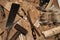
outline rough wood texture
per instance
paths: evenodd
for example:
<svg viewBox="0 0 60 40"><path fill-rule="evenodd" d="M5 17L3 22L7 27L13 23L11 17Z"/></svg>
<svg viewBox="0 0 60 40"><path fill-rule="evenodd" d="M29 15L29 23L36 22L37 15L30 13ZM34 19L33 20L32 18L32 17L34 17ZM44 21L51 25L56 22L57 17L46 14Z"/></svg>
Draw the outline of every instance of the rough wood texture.
<svg viewBox="0 0 60 40"><path fill-rule="evenodd" d="M52 36L60 33L60 26L56 27L52 29L45 31L42 32L45 37L48 38L46 37L51 37Z"/></svg>
<svg viewBox="0 0 60 40"><path fill-rule="evenodd" d="M24 19L23 19L19 16L17 14L14 22L15 23L10 31L10 33L8 39L9 40L10 40L10 39L17 31L14 27L16 23L17 23L27 30L28 32L28 34L26 36L22 35L23 36L23 40L27 40L25 39L29 40L33 40L32 31L31 32L31 27L27 19L26 20L26 16L25 16L23 11L21 9L23 8L25 11L27 15L28 13L27 12L29 9L29 13L33 24L35 24L36 21L39 20L39 19L41 15L41 11L35 8L39 5L39 1L38 3L39 0L38 1L36 0L30 0L32 1L28 0L31 2L27 2L26 0L22 2L19 2L19 3L21 7L19 10L19 14L21 14L22 15ZM5 40L6 36L6 23L9 13L12 2L21 1L19 0L10 0L10 2L6 2L6 0L2 1L4 0L1 0L0 3L2 5L5 7L5 13L6 15L5 22L0 23L0 28L5 32L0 36L2 36L2 40ZM46 39L44 38L41 32L46 31L50 29L55 27L56 26L52 27L48 26L49 25L43 26L39 25L39 27L36 27L39 32L41 35L42 36L38 36L36 32L37 38L37 40L45 40L43 39L48 40L56 40L55 37L55 36L50 37ZM20 39L21 34L17 39L17 40L21 40ZM1 20L3 20L1 16L0 15ZM48 13L50 12L46 12L44 13ZM36 1L36 5L35 2L34 1ZM48 9L50 7L49 5ZM16 22L17 21L19 22Z"/></svg>

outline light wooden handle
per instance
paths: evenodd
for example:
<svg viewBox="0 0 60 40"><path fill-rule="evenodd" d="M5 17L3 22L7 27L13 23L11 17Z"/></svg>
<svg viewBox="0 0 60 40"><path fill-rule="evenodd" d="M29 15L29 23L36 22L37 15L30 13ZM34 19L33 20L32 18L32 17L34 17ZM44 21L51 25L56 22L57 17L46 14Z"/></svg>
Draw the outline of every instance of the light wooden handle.
<svg viewBox="0 0 60 40"><path fill-rule="evenodd" d="M44 31L42 32L45 37L48 38L46 37L51 37L52 36L60 33L60 26L58 27L56 27L47 31Z"/></svg>

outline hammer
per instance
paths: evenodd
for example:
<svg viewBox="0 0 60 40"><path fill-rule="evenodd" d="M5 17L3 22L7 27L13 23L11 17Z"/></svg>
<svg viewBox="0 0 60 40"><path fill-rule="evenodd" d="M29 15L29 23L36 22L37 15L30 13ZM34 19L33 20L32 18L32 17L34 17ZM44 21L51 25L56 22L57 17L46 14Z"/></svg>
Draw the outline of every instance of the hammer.
<svg viewBox="0 0 60 40"><path fill-rule="evenodd" d="M25 36L28 32L28 31L18 24L16 24L14 28L18 31L12 36L13 37L9 40L15 40L20 36L18 35L23 34Z"/></svg>

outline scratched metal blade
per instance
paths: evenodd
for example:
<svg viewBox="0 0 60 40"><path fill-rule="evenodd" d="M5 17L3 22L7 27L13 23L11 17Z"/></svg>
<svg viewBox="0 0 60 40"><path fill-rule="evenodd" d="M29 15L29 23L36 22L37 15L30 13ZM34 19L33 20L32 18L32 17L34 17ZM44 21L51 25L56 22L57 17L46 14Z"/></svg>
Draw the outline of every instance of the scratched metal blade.
<svg viewBox="0 0 60 40"><path fill-rule="evenodd" d="M12 4L9 15L7 22L6 27L10 27L13 23L15 19L16 15L18 12L20 5L15 3L12 3Z"/></svg>

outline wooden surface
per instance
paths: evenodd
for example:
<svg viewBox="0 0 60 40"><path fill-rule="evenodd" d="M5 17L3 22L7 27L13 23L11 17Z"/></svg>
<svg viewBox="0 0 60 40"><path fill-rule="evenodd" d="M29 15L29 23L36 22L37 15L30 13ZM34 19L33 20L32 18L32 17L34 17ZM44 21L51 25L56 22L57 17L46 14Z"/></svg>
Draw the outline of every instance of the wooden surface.
<svg viewBox="0 0 60 40"><path fill-rule="evenodd" d="M33 25L37 20L37 18L38 20L41 15L41 11L37 10L36 7L38 5L34 5L34 3L32 3L24 1L25 2L20 2L20 4L21 8L19 9L19 14L21 14L23 16L25 17L23 18L27 17L23 14L25 13L21 10L22 7L25 11L27 15L27 11L30 10L29 12ZM14 23L15 22L18 20L20 20L16 23L20 23L18 24L22 25L22 27L26 29L28 32L28 34L26 36L22 35L24 39L24 40L28 39L26 40L33 40L32 31L31 32L31 27L27 19L24 19L23 19L17 15L16 16ZM6 15L5 22L0 23L0 28L5 32L1 35L2 39L3 40L5 40L6 36L6 24L9 13L11 5L10 3L12 2L8 3L6 2L1 0L0 3L1 4L6 8L5 9L5 13ZM36 32L37 38L37 40L44 40L45 39L41 33L41 32L46 31L54 27L49 27L48 25L44 26L39 25L41 26L37 27L37 29L41 35L42 36L38 36ZM10 40L12 37L17 31L14 27L16 25L14 24L11 30L9 35L8 40ZM56 36L53 36L46 39L47 40L56 40L55 37ZM17 40L20 40L18 36ZM15 0L12 1L15 2ZM0 16L0 17L1 18L3 17ZM48 13L50 12L45 12ZM1 21L2 20L4 19L1 19ZM31 0L33 1L35 0ZM4 4L2 4L2 3L3 3ZM7 7L7 5L8 5L8 6ZM29 6L28 7L28 5L29 5ZM1 39L0 38L0 40L1 40Z"/></svg>

